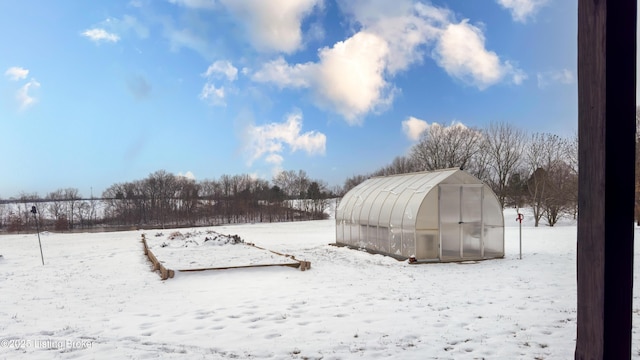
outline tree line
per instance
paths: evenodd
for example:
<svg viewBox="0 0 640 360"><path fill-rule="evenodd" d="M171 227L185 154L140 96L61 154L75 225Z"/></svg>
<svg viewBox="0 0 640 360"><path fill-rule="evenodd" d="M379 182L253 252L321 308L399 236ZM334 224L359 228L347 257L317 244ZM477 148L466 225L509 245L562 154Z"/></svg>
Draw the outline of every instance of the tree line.
<svg viewBox="0 0 640 360"><path fill-rule="evenodd" d="M490 186L497 196L503 208L507 206L518 207L528 206L532 208L536 227L543 220L550 226L555 225L562 216L569 215L575 218L577 214L578 176L578 141L577 136L566 138L550 133L537 133L529 134L509 123L492 123L483 129L456 124L448 126L436 123L431 124L421 135L417 143L411 147L407 155L396 157L391 163L369 174L352 176L346 180L344 187L345 192L370 177L449 168L460 168L469 172Z"/></svg>
<svg viewBox="0 0 640 360"><path fill-rule="evenodd" d="M111 228L138 226L162 228L166 227L205 226L234 223L295 221L321 219L326 218L330 198L337 196L328 190L324 182L312 179L303 171L282 171L271 182L247 175L223 175L217 180L196 181L186 177L159 170L140 180L113 184L105 190L100 198L83 199L76 188L55 190L42 198L35 194L21 193L19 197L0 202L0 229L12 232L35 229L36 220L30 209L36 203L38 221L42 228L63 231L80 228L85 229L94 227Z"/></svg>

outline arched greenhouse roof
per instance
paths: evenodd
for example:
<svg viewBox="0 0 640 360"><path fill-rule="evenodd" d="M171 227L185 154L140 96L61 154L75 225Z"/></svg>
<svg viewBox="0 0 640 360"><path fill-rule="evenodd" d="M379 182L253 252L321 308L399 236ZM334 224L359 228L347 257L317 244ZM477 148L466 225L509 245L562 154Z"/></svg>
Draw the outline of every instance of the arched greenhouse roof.
<svg viewBox="0 0 640 360"><path fill-rule="evenodd" d="M454 168L435 171L414 173L371 178L352 189L344 196L336 210L336 241L345 245L362 248L399 257L410 257L416 254L431 252L428 256L433 258L437 247L438 256L440 260L454 250L453 246L459 246L459 258L485 258L485 247L488 243L492 257L500 257L504 255L504 221L500 205L495 195L488 186L475 177L460 169ZM461 234L460 238L453 239L456 230ZM423 245L428 246L431 250L420 249Z"/></svg>

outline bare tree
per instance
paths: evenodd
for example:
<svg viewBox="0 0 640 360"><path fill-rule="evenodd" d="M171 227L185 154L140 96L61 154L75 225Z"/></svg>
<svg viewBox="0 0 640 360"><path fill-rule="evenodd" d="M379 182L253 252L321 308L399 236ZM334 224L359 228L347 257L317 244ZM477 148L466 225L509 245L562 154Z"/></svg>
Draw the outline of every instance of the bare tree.
<svg viewBox="0 0 640 360"><path fill-rule="evenodd" d="M104 204L104 218L110 222L120 219L119 215L120 205L119 207L120 200L124 198L124 192L121 190L122 184L117 183L113 184L103 191L102 196Z"/></svg>
<svg viewBox="0 0 640 360"><path fill-rule="evenodd" d="M294 196L297 197L302 198L306 197L306 192L312 180L308 177L307 173L303 170L299 170L295 178L294 191Z"/></svg>
<svg viewBox="0 0 640 360"><path fill-rule="evenodd" d="M508 184L510 177L516 173L521 162L522 153L525 142L525 133L521 130L507 123L502 122L500 123L491 123L484 133L485 137L485 145L483 153L487 153L488 159L487 163L489 170L489 184L496 193L502 207L504 208L508 192Z"/></svg>
<svg viewBox="0 0 640 360"><path fill-rule="evenodd" d="M487 148L487 142L483 134L482 139L479 141L476 152L472 155L472 160L464 169L468 172L484 182L489 183L490 177L489 165L490 159Z"/></svg>
<svg viewBox="0 0 640 360"><path fill-rule="evenodd" d="M394 158L390 166L390 174L402 174L414 172L418 171L418 167L416 163L409 157L403 156L399 156Z"/></svg>
<svg viewBox="0 0 640 360"><path fill-rule="evenodd" d="M15 213L10 211L8 215L7 224L7 230L10 232L19 232L24 230L26 225L24 222L23 217L18 214Z"/></svg>
<svg viewBox="0 0 640 360"><path fill-rule="evenodd" d="M293 196L295 184L296 175L294 171L282 171L273 176L272 183L280 189L285 196L289 197Z"/></svg>
<svg viewBox="0 0 640 360"><path fill-rule="evenodd" d="M529 194L535 222L535 226L538 226L541 218L545 215L545 209L549 208L546 203L555 201L553 194L552 183L549 179L549 174L553 173L558 164L565 164L568 157L568 150L569 146L567 140L556 135L547 133L537 133L533 134L526 147L524 152L526 164L531 175L528 184ZM564 177L558 177L558 179L564 179Z"/></svg>
<svg viewBox="0 0 640 360"><path fill-rule="evenodd" d="M64 193L64 189L59 189L49 193L45 198L50 201L47 204L47 209L55 221L59 220L64 215L66 219L66 211L65 207L66 203Z"/></svg>
<svg viewBox="0 0 640 360"><path fill-rule="evenodd" d="M300 199L304 199L310 183L310 179L304 170L299 170L297 173L291 170L289 171L282 171L272 178L272 183L280 189L285 196L285 200L283 202L284 207L286 210L285 217L292 220L295 216L295 213L296 201Z"/></svg>
<svg viewBox="0 0 640 360"><path fill-rule="evenodd" d="M74 220L75 208L77 201L81 199L78 188L68 188L64 190L64 197L68 205L67 208L69 223L69 228L73 229L74 225Z"/></svg>
<svg viewBox="0 0 640 360"><path fill-rule="evenodd" d="M579 143L578 138L578 133L571 137L568 141L567 152L567 159L566 163L569 168L572 175L572 181L576 180L575 181L575 189L571 189L570 194L570 201L572 204L572 215L574 220L577 219L578 207L578 177L579 173L578 158L578 147Z"/></svg>
<svg viewBox="0 0 640 360"><path fill-rule="evenodd" d="M200 186L196 182L195 180L180 176L176 178L176 183L179 200L179 206L177 210L177 219L181 221L185 221L190 225L195 225L198 205L199 201Z"/></svg>
<svg viewBox="0 0 640 360"><path fill-rule="evenodd" d="M213 180L206 180L201 182L200 186L201 190L201 197L204 208L203 212L206 219L210 224L217 224L218 219L220 218L216 217L216 212L217 206L221 205L222 199L222 187L220 182Z"/></svg>
<svg viewBox="0 0 640 360"><path fill-rule="evenodd" d="M510 204L514 205L517 208L523 207L526 203L529 195L528 186L527 179L528 181L528 172L522 168L515 171L509 178L507 188L507 197L509 200Z"/></svg>
<svg viewBox="0 0 640 360"><path fill-rule="evenodd" d="M449 126L445 126L434 123L422 135L418 143L412 147L410 154L412 160L416 162L417 166L420 170L434 170L457 167L464 169L473 168L474 156L477 156L482 142L482 136L481 132L473 128L469 128L461 124L456 124Z"/></svg>
<svg viewBox="0 0 640 360"><path fill-rule="evenodd" d="M404 174L413 172L420 171L418 165L411 157L402 156L398 156L393 159L392 163L378 170L373 173L374 176L385 176L397 174Z"/></svg>
<svg viewBox="0 0 640 360"><path fill-rule="evenodd" d="M89 202L89 206L90 210L89 215L89 223L91 226L95 225L97 218L97 208L99 201L99 200L94 197L92 192Z"/></svg>
<svg viewBox="0 0 640 360"><path fill-rule="evenodd" d="M0 203L0 229L2 229L4 227L5 223L6 205L4 203Z"/></svg>
<svg viewBox="0 0 640 360"><path fill-rule="evenodd" d="M233 188L232 177L228 175L223 175L220 177L221 191L221 206L222 211L227 223L231 223L231 219L232 215L235 211L233 204L231 199L234 194L232 191Z"/></svg>
<svg viewBox="0 0 640 360"><path fill-rule="evenodd" d="M160 222L160 225L164 228L167 222L167 217L176 195L176 176L164 170L159 170L149 175L145 182L145 195L147 195L151 201L151 210L153 218Z"/></svg>
<svg viewBox="0 0 640 360"><path fill-rule="evenodd" d="M325 219L325 211L328 207L327 190L326 184L318 181L312 181L309 186L306 192L307 194L308 202L310 206L308 210L311 216L311 219Z"/></svg>
<svg viewBox="0 0 640 360"><path fill-rule="evenodd" d="M82 201L78 202L75 208L76 208L76 214L81 228L85 227L87 221L90 217L91 211L91 207L88 201Z"/></svg>
<svg viewBox="0 0 640 360"><path fill-rule="evenodd" d="M566 162L562 161L558 161L553 163L547 173L547 179L546 192L543 204L544 208L544 215L548 225L553 226L556 224L562 215L573 210L574 206L575 198L578 188L578 174L574 172L570 165Z"/></svg>
<svg viewBox="0 0 640 360"><path fill-rule="evenodd" d="M361 183L370 178L370 176L366 175L354 175L354 176L347 178L341 191L342 195L346 194L349 191L357 186Z"/></svg>

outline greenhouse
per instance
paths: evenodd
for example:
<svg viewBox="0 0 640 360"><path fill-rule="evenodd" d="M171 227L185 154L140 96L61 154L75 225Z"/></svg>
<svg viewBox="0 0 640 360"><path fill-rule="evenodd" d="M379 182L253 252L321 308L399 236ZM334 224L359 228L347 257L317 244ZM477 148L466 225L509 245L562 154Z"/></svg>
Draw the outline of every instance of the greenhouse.
<svg viewBox="0 0 640 360"><path fill-rule="evenodd" d="M414 259L418 262L436 262L478 260L504 257L504 219L501 205L492 190L479 179L460 169L449 169L372 178L365 181L346 193L336 210L336 244L391 256L400 259Z"/></svg>

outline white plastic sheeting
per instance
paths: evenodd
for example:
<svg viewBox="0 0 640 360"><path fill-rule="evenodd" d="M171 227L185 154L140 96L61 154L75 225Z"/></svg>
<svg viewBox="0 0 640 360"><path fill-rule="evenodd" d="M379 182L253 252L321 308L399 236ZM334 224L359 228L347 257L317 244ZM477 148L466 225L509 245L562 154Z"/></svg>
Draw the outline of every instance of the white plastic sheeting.
<svg viewBox="0 0 640 360"><path fill-rule="evenodd" d="M454 261L496 258L504 257L504 219L498 199L489 187L473 176L459 169L447 169L439 171L424 172L372 178L355 187L344 196L336 210L336 243L405 259L413 256L422 261Z"/></svg>

